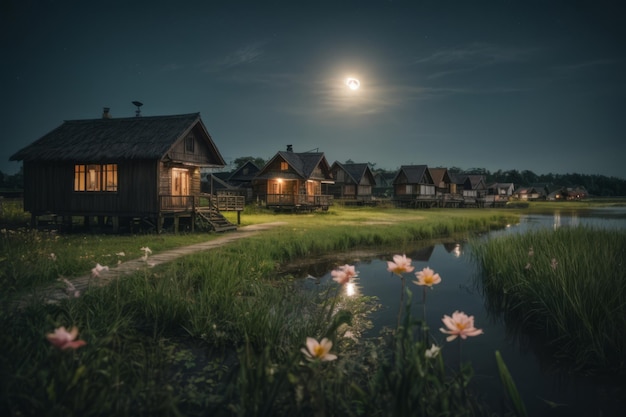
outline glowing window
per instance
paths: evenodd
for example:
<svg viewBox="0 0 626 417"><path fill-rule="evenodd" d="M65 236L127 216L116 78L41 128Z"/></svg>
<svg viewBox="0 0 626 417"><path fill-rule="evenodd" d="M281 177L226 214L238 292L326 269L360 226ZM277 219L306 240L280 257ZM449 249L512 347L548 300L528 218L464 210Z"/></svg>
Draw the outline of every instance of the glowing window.
<svg viewBox="0 0 626 417"><path fill-rule="evenodd" d="M118 184L117 164L75 164L74 181L74 191L85 192L116 192Z"/></svg>
<svg viewBox="0 0 626 417"><path fill-rule="evenodd" d="M289 166L287 162L282 161L280 164L280 170L283 171L287 171L289 168Z"/></svg>

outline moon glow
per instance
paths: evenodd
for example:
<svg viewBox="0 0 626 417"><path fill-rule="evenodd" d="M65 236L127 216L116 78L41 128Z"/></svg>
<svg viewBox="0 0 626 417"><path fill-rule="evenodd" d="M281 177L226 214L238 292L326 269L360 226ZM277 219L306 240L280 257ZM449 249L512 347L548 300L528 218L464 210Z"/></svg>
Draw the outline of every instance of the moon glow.
<svg viewBox="0 0 626 417"><path fill-rule="evenodd" d="M351 90L355 90L359 89L360 85L360 81L358 79L354 78L349 78L346 80L346 84Z"/></svg>

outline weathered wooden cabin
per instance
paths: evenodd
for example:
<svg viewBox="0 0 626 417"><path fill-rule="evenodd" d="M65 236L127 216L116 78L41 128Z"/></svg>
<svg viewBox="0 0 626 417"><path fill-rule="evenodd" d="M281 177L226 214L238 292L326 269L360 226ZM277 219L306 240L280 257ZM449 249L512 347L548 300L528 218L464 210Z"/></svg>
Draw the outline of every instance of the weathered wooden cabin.
<svg viewBox="0 0 626 417"><path fill-rule="evenodd" d="M457 190L463 195L463 202L462 206L467 207L485 207L485 198L487 194L487 187L484 175L474 174L457 174L452 177L454 182L457 184Z"/></svg>
<svg viewBox="0 0 626 417"><path fill-rule="evenodd" d="M492 183L487 186L487 194L485 198L487 206L494 207L505 206L511 197L514 191L514 183Z"/></svg>
<svg viewBox="0 0 626 417"><path fill-rule="evenodd" d="M315 152L297 153L290 150L286 151L279 151L274 157L270 159L253 180L253 187L255 199L261 204L275 210L298 211L309 211L318 209L327 210L333 203L332 195L322 194L323 185L332 183L333 179L330 171L330 167L323 153Z"/></svg>
<svg viewBox="0 0 626 417"><path fill-rule="evenodd" d="M334 199L341 199L344 204L355 204L359 205L372 204L373 200L372 190L375 180L373 173L367 163L348 163L342 164L335 161L331 167L331 173L334 180L334 184L328 185L328 192L332 195Z"/></svg>
<svg viewBox="0 0 626 417"><path fill-rule="evenodd" d="M10 159L23 161L24 179L24 209L31 213L33 226L41 215L51 215L71 224L71 216L82 216L87 224L97 219L100 224L111 224L116 231L122 226L136 222L152 224L159 232L166 220L171 219L176 229L181 218L190 219L191 229L198 214L224 230L236 227L228 222L224 223L211 197L201 195L201 168L223 167L225 163L198 113L164 116L120 118L110 118L106 108L103 118L97 119L67 121L38 140L14 154Z"/></svg>
<svg viewBox="0 0 626 417"><path fill-rule="evenodd" d="M237 188L240 194L245 196L247 202L253 201L253 190L252 181L260 171L260 169L253 161L248 161L232 172L228 177L226 181L231 185Z"/></svg>
<svg viewBox="0 0 626 417"><path fill-rule="evenodd" d="M394 201L397 206L418 208L421 207L432 207L437 205L435 186L434 182L427 165L403 165L397 173L393 181L394 189Z"/></svg>

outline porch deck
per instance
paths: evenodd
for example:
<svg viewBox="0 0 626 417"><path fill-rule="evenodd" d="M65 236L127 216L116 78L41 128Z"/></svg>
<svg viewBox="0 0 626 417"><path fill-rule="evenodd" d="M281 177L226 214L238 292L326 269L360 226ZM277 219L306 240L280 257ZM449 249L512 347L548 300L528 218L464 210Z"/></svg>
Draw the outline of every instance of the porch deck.
<svg viewBox="0 0 626 417"><path fill-rule="evenodd" d="M319 209L326 211L333 203L333 195L320 195L268 194L265 197L265 204L267 208L276 210L277 211L311 211Z"/></svg>

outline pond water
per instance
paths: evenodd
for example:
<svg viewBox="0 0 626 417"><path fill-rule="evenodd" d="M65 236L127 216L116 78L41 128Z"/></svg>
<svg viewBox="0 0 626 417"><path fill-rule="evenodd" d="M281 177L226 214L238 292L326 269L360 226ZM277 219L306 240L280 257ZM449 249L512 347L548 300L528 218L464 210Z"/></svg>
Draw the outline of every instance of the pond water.
<svg viewBox="0 0 626 417"><path fill-rule="evenodd" d="M462 361L471 361L475 374L473 379L474 389L495 410L499 410L503 391L496 364L495 351L500 351L524 401L530 416L604 416L621 415L626 406L626 382L609 382L559 373L551 369L550 362L541 357L541 349L535 343L508 330L503 322L488 312L481 291L476 287L477 269L470 259L466 242L450 242L409 251L405 254L412 259L416 272L428 266L441 276L442 280L433 290L426 290L425 310L422 301L423 288L412 283L414 274L406 274L406 284L413 293L413 313L416 318L426 317L432 336L442 348L447 365L457 368L458 364L458 342L447 343L444 335L438 330L442 325L441 318L458 310L475 317L475 326L483 329L485 334L462 341ZM362 337L374 337L385 327L396 328L402 287L400 279L387 271L387 262L395 254L391 253L365 258L347 255L343 263L354 264L359 275L354 284L346 287L347 295L358 294L376 297L381 306L371 317L373 328L364 333ZM519 223L489 234L489 236L511 233L522 233L541 228L555 228L581 225L626 230L626 207L588 210L584 212L555 212L547 214L524 215ZM318 271L308 270L303 272L320 278L319 282L329 282L331 265L322 273ZM552 408L546 401L559 405Z"/></svg>

